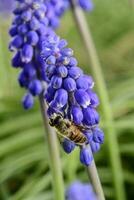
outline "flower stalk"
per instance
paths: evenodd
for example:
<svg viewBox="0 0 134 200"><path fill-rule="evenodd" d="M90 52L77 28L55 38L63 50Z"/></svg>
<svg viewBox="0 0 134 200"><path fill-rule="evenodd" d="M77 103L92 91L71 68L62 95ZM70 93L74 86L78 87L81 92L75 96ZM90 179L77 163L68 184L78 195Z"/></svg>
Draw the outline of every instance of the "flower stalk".
<svg viewBox="0 0 134 200"><path fill-rule="evenodd" d="M95 191L97 195L99 200L105 200L105 198L102 186L100 180L96 166L94 159L93 159L92 163L87 167L87 172L94 188L94 192ZM91 152L91 149L90 150Z"/></svg>
<svg viewBox="0 0 134 200"><path fill-rule="evenodd" d="M43 122L45 130L47 143L48 144L49 160L51 171L52 176L52 180L54 192L54 199L57 200L64 200L64 188L62 172L60 157L59 152L58 145L57 136L54 130L54 129L49 126L49 122L48 117L46 113L46 103L45 105L43 94L41 93L39 97L40 107L42 115Z"/></svg>
<svg viewBox="0 0 134 200"><path fill-rule="evenodd" d="M124 184L122 168L121 163L121 158L120 158L118 142L116 132L114 127L114 123L108 95L106 85L99 60L94 43L92 37L89 27L87 23L84 15L82 11L77 5L75 0L71 0L72 4L72 12L78 29L80 33L83 40L83 42L87 51L88 57L90 60L91 64L91 68L95 79L98 92L101 102L104 118L105 122L109 125L106 128L106 140L110 156L111 169L113 174L113 181L115 189L115 195L117 200L124 200L126 199L125 195ZM94 168L90 169L90 173L91 175Z"/></svg>

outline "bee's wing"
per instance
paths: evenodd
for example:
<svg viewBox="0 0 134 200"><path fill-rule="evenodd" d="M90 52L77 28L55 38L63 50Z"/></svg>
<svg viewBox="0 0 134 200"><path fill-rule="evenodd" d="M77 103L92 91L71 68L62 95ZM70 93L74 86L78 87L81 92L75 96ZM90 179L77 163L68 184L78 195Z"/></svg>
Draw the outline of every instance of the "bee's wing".
<svg viewBox="0 0 134 200"><path fill-rule="evenodd" d="M65 138L68 139L65 135L63 135L58 131L56 131L58 138L61 144Z"/></svg>

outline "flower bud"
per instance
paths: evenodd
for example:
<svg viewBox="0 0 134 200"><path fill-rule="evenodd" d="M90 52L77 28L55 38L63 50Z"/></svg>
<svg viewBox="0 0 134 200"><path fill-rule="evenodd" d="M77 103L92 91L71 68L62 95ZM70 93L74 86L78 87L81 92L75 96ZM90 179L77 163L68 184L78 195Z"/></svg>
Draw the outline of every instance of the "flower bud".
<svg viewBox="0 0 134 200"><path fill-rule="evenodd" d="M99 151L100 149L100 144L96 142L92 141L91 140L90 145L91 149L93 153L95 153Z"/></svg>
<svg viewBox="0 0 134 200"><path fill-rule="evenodd" d="M73 121L76 125L80 125L83 119L83 114L81 108L77 106L72 106L71 109L71 117Z"/></svg>
<svg viewBox="0 0 134 200"><path fill-rule="evenodd" d="M42 91L42 85L40 81L38 80L33 80L29 85L29 90L33 96L39 95Z"/></svg>
<svg viewBox="0 0 134 200"><path fill-rule="evenodd" d="M22 49L21 54L21 55L22 62L28 63L32 60L33 54L33 47L31 45L27 44L25 44Z"/></svg>
<svg viewBox="0 0 134 200"><path fill-rule="evenodd" d="M25 11L21 14L21 18L25 21L27 22L31 20L32 16L32 9L31 11L30 9Z"/></svg>
<svg viewBox="0 0 134 200"><path fill-rule="evenodd" d="M97 95L97 94L90 89L86 91L88 94L90 99L91 105L91 106L95 108L99 105L100 101L99 103L99 99Z"/></svg>
<svg viewBox="0 0 134 200"><path fill-rule="evenodd" d="M66 90L62 89L58 89L55 94L54 99L55 103L56 101L57 107L61 108L65 106L67 104L68 98L68 94Z"/></svg>
<svg viewBox="0 0 134 200"><path fill-rule="evenodd" d="M16 35L11 42L9 46L10 51L14 51L22 46L24 41L23 37L19 36L21 35Z"/></svg>
<svg viewBox="0 0 134 200"><path fill-rule="evenodd" d="M72 67L68 70L70 71L68 72L70 77L74 78L72 79L77 79L82 75L83 71L78 67Z"/></svg>
<svg viewBox="0 0 134 200"><path fill-rule="evenodd" d="M104 134L102 130L100 128L96 127L97 128L93 128L93 138L94 142L98 143L103 144L104 140Z"/></svg>
<svg viewBox="0 0 134 200"><path fill-rule="evenodd" d="M33 107L34 103L34 99L32 95L28 93L29 94L27 94L23 97L22 102L24 109L29 109Z"/></svg>
<svg viewBox="0 0 134 200"><path fill-rule="evenodd" d="M78 89L80 90L76 90L74 95L76 100L78 104L84 108L88 108L86 107L89 106L90 102L90 99L88 95L83 89Z"/></svg>
<svg viewBox="0 0 134 200"><path fill-rule="evenodd" d="M68 72L67 68L64 66L59 66L56 71L57 71L57 73L60 77L65 78L67 76Z"/></svg>
<svg viewBox="0 0 134 200"><path fill-rule="evenodd" d="M61 52L63 56L68 56L69 57L73 56L73 50L70 48L64 48Z"/></svg>
<svg viewBox="0 0 134 200"><path fill-rule="evenodd" d="M69 92L71 92L75 90L76 88L76 84L74 80L75 79L69 78L65 78L67 79L64 79L63 83L64 89L68 91Z"/></svg>
<svg viewBox="0 0 134 200"><path fill-rule="evenodd" d="M76 66L77 66L78 62L77 62L76 58L72 57L71 56L69 64L71 67Z"/></svg>
<svg viewBox="0 0 134 200"><path fill-rule="evenodd" d="M40 22L36 19L38 18L32 17L31 21L30 22L30 26L31 30L36 30L40 28Z"/></svg>
<svg viewBox="0 0 134 200"><path fill-rule="evenodd" d="M23 66L22 65L21 56L20 55L20 51L18 51L14 56L12 59L12 66L16 68Z"/></svg>
<svg viewBox="0 0 134 200"><path fill-rule="evenodd" d="M38 43L39 39L39 38L38 34L34 31L30 31L29 33L28 31L27 38L27 43L33 46L34 46Z"/></svg>
<svg viewBox="0 0 134 200"><path fill-rule="evenodd" d="M46 60L46 63L50 65L55 65L56 60L55 56L51 56L53 55L49 56Z"/></svg>
<svg viewBox="0 0 134 200"><path fill-rule="evenodd" d="M54 89L58 89L61 88L62 84L62 78L55 75L54 75L51 80L51 84Z"/></svg>
<svg viewBox="0 0 134 200"><path fill-rule="evenodd" d="M83 77L85 76L81 76L76 80L76 84L78 89L82 89L87 90L88 88L88 84L87 80Z"/></svg>
<svg viewBox="0 0 134 200"><path fill-rule="evenodd" d="M88 126L92 126L98 124L99 122L99 115L95 109L90 107L86 107L88 108L84 108L83 111L84 118L83 122Z"/></svg>
<svg viewBox="0 0 134 200"><path fill-rule="evenodd" d="M89 166L92 162L93 158L92 153L89 147L87 145L86 147L82 147L80 150L80 159L81 163L87 166Z"/></svg>
<svg viewBox="0 0 134 200"><path fill-rule="evenodd" d="M12 25L9 31L10 36L14 37L14 36L18 34L17 27L15 24L13 27Z"/></svg>
<svg viewBox="0 0 134 200"><path fill-rule="evenodd" d="M63 148L65 152L69 154L70 153L74 150L75 146L75 143L73 141L66 139L64 139L62 143Z"/></svg>
<svg viewBox="0 0 134 200"><path fill-rule="evenodd" d="M45 96L46 101L49 103L53 100L55 93L56 90L50 85L47 89L47 93L46 91L44 98Z"/></svg>
<svg viewBox="0 0 134 200"><path fill-rule="evenodd" d="M28 26L25 24L23 24L19 26L18 29L18 33L22 35L25 35L28 31Z"/></svg>
<svg viewBox="0 0 134 200"><path fill-rule="evenodd" d="M50 78L54 75L56 68L55 70L55 65L50 65L46 67L46 71L45 72L47 77Z"/></svg>

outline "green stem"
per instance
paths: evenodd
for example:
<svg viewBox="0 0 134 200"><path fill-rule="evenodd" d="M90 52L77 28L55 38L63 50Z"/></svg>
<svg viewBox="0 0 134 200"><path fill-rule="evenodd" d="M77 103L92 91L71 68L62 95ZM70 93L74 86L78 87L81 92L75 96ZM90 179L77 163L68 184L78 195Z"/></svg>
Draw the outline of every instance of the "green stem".
<svg viewBox="0 0 134 200"><path fill-rule="evenodd" d="M57 200L64 200L64 187L62 174L62 170L61 165L59 152L58 145L57 136L54 130L54 129L49 126L49 122L48 117L46 111L46 105L44 101L43 94L41 94L39 98L41 111L42 113L43 122L46 134L47 143L48 143L49 156L50 166L52 174L52 179L54 191L54 199Z"/></svg>
<svg viewBox="0 0 134 200"><path fill-rule="evenodd" d="M124 182L123 173L121 164L121 160L119 150L118 142L115 128L114 127L113 117L112 114L112 110L110 106L109 96L108 95L106 85L99 60L94 43L92 37L89 27L86 21L86 19L82 11L76 4L76 0L71 0L72 2L72 10L76 24L78 28L84 43L85 47L87 51L88 57L91 63L91 67L95 80L97 88L100 98L103 111L104 119L104 120L108 125L106 128L106 136L108 151L109 149L111 167L113 175L113 183L114 183L116 199L119 200L124 200L127 198L125 197Z"/></svg>
<svg viewBox="0 0 134 200"><path fill-rule="evenodd" d="M98 199L99 200L105 200L105 198L102 186L100 180L96 166L94 159L93 159L92 163L87 167L87 171L89 178L90 179L91 179L92 184L94 188L95 193L96 192ZM92 154L92 151L89 145L90 154Z"/></svg>

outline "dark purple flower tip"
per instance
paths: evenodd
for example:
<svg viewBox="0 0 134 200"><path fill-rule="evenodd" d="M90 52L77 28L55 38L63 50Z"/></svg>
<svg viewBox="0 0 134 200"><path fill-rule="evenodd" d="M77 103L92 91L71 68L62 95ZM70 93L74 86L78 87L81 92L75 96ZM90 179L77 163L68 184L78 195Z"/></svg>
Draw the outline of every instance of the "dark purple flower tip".
<svg viewBox="0 0 134 200"><path fill-rule="evenodd" d="M89 107L90 103L90 99L88 95L85 90L81 89L77 90L76 90L74 95L76 100L78 104L84 108L87 108L88 105Z"/></svg>
<svg viewBox="0 0 134 200"><path fill-rule="evenodd" d="M14 51L19 48L23 45L24 41L23 37L19 36L21 35L16 35L13 39L9 45L9 47L10 51Z"/></svg>
<svg viewBox="0 0 134 200"><path fill-rule="evenodd" d="M61 49L67 46L67 44L68 44L66 40L62 39L62 41L61 39L58 45L58 48Z"/></svg>
<svg viewBox="0 0 134 200"><path fill-rule="evenodd" d="M25 110L32 108L34 104L34 99L32 95L28 93L29 94L27 94L23 97L22 102L24 109L27 109Z"/></svg>
<svg viewBox="0 0 134 200"><path fill-rule="evenodd" d="M88 83L88 87L92 89L94 86L94 82L92 77L88 75L83 75L83 76Z"/></svg>
<svg viewBox="0 0 134 200"><path fill-rule="evenodd" d="M69 57L73 56L73 50L70 48L65 48L61 50L61 54L64 56L69 56Z"/></svg>
<svg viewBox="0 0 134 200"><path fill-rule="evenodd" d="M88 143L90 143L93 139L93 132L91 130L87 130L82 133L87 137Z"/></svg>
<svg viewBox="0 0 134 200"><path fill-rule="evenodd" d="M67 139L64 139L62 143L63 148L65 152L69 154L70 153L75 149L75 143Z"/></svg>
<svg viewBox="0 0 134 200"><path fill-rule="evenodd" d="M54 75L51 80L51 84L54 89L58 89L61 88L62 84L62 78L58 76Z"/></svg>
<svg viewBox="0 0 134 200"><path fill-rule="evenodd" d="M77 66L78 62L76 59L77 58L71 57L70 60L69 64L71 67L76 66Z"/></svg>
<svg viewBox="0 0 134 200"><path fill-rule="evenodd" d="M28 63L32 60L33 54L33 47L31 45L27 44L25 44L22 49L21 54L21 58L22 62L27 63Z"/></svg>
<svg viewBox="0 0 134 200"><path fill-rule="evenodd" d="M47 88L47 91L44 96L44 97L49 104L53 99L56 91L51 85Z"/></svg>
<svg viewBox="0 0 134 200"><path fill-rule="evenodd" d="M56 57L51 55L52 56L50 56L46 59L46 63L50 65L55 65L56 61Z"/></svg>
<svg viewBox="0 0 134 200"><path fill-rule="evenodd" d="M42 91L42 86L41 81L40 81L36 79L37 80L32 80L34 81L30 82L29 86L29 90L33 96L39 95Z"/></svg>
<svg viewBox="0 0 134 200"><path fill-rule="evenodd" d="M70 77L72 77L74 79L78 79L83 73L83 71L78 67L72 67L68 70L70 71L68 72Z"/></svg>
<svg viewBox="0 0 134 200"><path fill-rule="evenodd" d="M87 145L86 147L82 147L80 150L80 159L81 163L87 166L88 166L92 163L93 157L92 153L89 147Z"/></svg>
<svg viewBox="0 0 134 200"><path fill-rule="evenodd" d="M26 76L24 72L25 71L21 71L20 75L19 73L18 81L20 86L22 87L26 87L27 89L29 82L29 80Z"/></svg>
<svg viewBox="0 0 134 200"><path fill-rule="evenodd" d="M22 35L24 35L28 32L28 28L27 24L23 24L19 26L18 27L18 33Z"/></svg>
<svg viewBox="0 0 134 200"><path fill-rule="evenodd" d="M12 26L9 31L10 36L14 37L14 36L18 34L18 30L16 25L14 26Z"/></svg>
<svg viewBox="0 0 134 200"><path fill-rule="evenodd" d="M32 17L32 19L30 21L30 26L31 30L38 30L40 27L40 23L38 19L34 17Z"/></svg>
<svg viewBox="0 0 134 200"><path fill-rule="evenodd" d="M99 104L100 102L98 97L97 94L90 89L88 90L87 91L87 92L89 96L91 104L91 106L96 108Z"/></svg>
<svg viewBox="0 0 134 200"><path fill-rule="evenodd" d="M21 13L21 18L26 22L30 21L32 17L32 10L30 9L28 10L23 11L22 15Z"/></svg>
<svg viewBox="0 0 134 200"><path fill-rule="evenodd" d="M90 145L91 149L93 153L95 153L99 151L101 146L99 143L92 141L91 140Z"/></svg>
<svg viewBox="0 0 134 200"><path fill-rule="evenodd" d="M104 134L102 130L100 128L96 127L94 128L93 128L92 132L93 130L93 138L94 142L102 144L104 143Z"/></svg>
<svg viewBox="0 0 134 200"><path fill-rule="evenodd" d="M82 89L87 90L89 88L88 81L83 77L85 76L81 76L76 80L76 84L78 89Z"/></svg>
<svg viewBox="0 0 134 200"><path fill-rule="evenodd" d="M84 108L83 111L84 118L83 122L88 126L92 126L98 124L99 122L99 115L95 109L94 108L86 107L88 108Z"/></svg>
<svg viewBox="0 0 134 200"><path fill-rule="evenodd" d="M68 75L68 71L66 67L64 66L59 66L56 71L57 71L57 73L60 77L64 78Z"/></svg>
<svg viewBox="0 0 134 200"><path fill-rule="evenodd" d="M37 45L38 41L39 41L39 37L38 34L34 31L30 31L29 33L28 31L27 38L27 43L33 46Z"/></svg>
<svg viewBox="0 0 134 200"><path fill-rule="evenodd" d="M30 79L32 79L36 77L36 70L34 66L34 64L30 63L26 64L23 66L23 67L25 75Z"/></svg>
<svg viewBox="0 0 134 200"><path fill-rule="evenodd" d="M63 83L64 89L68 91L69 92L71 92L75 90L76 88L76 84L74 80L74 79L67 77L69 78L64 79Z"/></svg>
<svg viewBox="0 0 134 200"><path fill-rule="evenodd" d="M55 103L56 101L57 107L61 108L65 106L67 104L68 98L68 94L66 90L62 89L58 89L55 94L54 99Z"/></svg>
<svg viewBox="0 0 134 200"><path fill-rule="evenodd" d="M79 0L79 4L84 10L88 11L92 11L94 7L94 5L92 1L93 0Z"/></svg>
<svg viewBox="0 0 134 200"><path fill-rule="evenodd" d="M46 75L49 79L50 78L54 75L55 71L56 70L55 65L48 65L46 68Z"/></svg>
<svg viewBox="0 0 134 200"><path fill-rule="evenodd" d="M23 21L21 17L19 16L21 15L16 15L18 16L15 16L13 23L13 25L19 25L23 23Z"/></svg>
<svg viewBox="0 0 134 200"><path fill-rule="evenodd" d="M12 59L12 66L16 68L23 66L22 65L21 56L20 55L20 51L18 51L14 56Z"/></svg>
<svg viewBox="0 0 134 200"><path fill-rule="evenodd" d="M83 119L83 114L81 108L77 106L72 106L71 109L71 117L73 121L76 125L80 125Z"/></svg>

